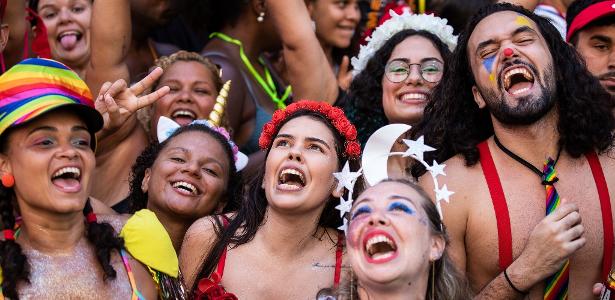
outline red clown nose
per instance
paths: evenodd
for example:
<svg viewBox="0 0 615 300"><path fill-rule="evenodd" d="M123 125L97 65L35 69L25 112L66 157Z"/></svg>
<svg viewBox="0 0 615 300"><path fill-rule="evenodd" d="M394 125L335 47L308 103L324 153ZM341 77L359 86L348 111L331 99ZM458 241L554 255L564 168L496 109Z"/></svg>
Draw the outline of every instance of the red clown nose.
<svg viewBox="0 0 615 300"><path fill-rule="evenodd" d="M513 54L514 53L512 49L510 48L506 48L505 50L504 48L503 54L507 57L511 57Z"/></svg>

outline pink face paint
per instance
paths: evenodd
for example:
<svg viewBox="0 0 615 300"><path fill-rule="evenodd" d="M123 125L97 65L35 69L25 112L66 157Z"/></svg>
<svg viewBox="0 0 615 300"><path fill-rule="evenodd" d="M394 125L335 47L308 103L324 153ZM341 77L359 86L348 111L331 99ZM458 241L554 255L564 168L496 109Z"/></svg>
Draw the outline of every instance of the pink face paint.
<svg viewBox="0 0 615 300"><path fill-rule="evenodd" d="M369 222L369 218L366 213L361 216L359 216L354 219L350 221L347 232L347 237L348 245L352 248L358 249L360 246L360 237L361 229Z"/></svg>

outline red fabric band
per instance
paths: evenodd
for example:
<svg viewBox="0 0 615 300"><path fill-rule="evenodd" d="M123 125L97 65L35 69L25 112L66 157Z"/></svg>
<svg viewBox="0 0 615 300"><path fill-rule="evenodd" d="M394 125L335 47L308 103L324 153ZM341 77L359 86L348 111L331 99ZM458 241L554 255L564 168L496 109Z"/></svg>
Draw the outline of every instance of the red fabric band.
<svg viewBox="0 0 615 300"><path fill-rule="evenodd" d="M3 230L4 238L6 240L15 240L14 233L14 231L10 229L5 229L7 230Z"/></svg>
<svg viewBox="0 0 615 300"><path fill-rule="evenodd" d="M589 6L577 15L573 20L568 29L566 39L569 42L572 36L578 31L593 21L609 15L615 14L615 0L610 0L597 3Z"/></svg>
<svg viewBox="0 0 615 300"><path fill-rule="evenodd" d="M86 215L86 219L88 223L95 223L97 222L97 218L95 213L91 212Z"/></svg>

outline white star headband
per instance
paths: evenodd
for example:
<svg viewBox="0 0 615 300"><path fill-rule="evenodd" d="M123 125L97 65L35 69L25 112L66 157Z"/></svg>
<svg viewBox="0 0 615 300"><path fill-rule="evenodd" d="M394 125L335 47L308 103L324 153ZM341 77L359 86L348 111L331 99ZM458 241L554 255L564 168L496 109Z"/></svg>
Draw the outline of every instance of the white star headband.
<svg viewBox="0 0 615 300"><path fill-rule="evenodd" d="M239 151L235 143L231 140L228 132L222 127L217 127L213 125L207 120L195 120L188 125L197 124L203 125L223 135L231 147L233 153L235 166L237 171L241 171L247 164L249 159L245 154ZM171 119L164 116L160 116L157 126L157 134L158 142L162 143L175 133L181 126L177 123Z"/></svg>
<svg viewBox="0 0 615 300"><path fill-rule="evenodd" d="M453 28L447 24L447 20L437 17L432 14L412 14L406 10L401 14L397 14L394 10L389 10L391 18L375 29L371 36L366 39L368 45L361 45L358 56L351 59L351 63L353 67L353 76L357 75L364 70L368 62L379 49L393 36L401 31L409 29L428 31L436 36L445 44L446 44L451 52L456 48L458 37L453 34Z"/></svg>
<svg viewBox="0 0 615 300"><path fill-rule="evenodd" d="M424 159L424 153L437 150L436 149L424 144L424 137L422 136L415 140L407 139L402 140L409 148L404 152L389 152L398 137L410 129L411 125L401 124L390 124L379 129L371 135L366 144L363 152L362 161L362 168L355 172L351 172L347 161L341 172L333 173L334 177L338 180L338 191L345 187L348 191L348 201L341 197L339 205L335 207L339 212L344 224L337 228L346 232L349 221L342 216L350 212L353 201L352 197L355 184L358 178L363 175L368 184L372 186L385 179L388 178L387 161L389 157L394 156L411 157L424 166L430 174L434 183L434 190L436 198L436 206L441 219L442 219L442 214L440 202L443 200L448 203L453 192L448 190L446 184L440 188L438 181L438 176L446 176L444 169L446 164L439 164L434 160L430 166Z"/></svg>

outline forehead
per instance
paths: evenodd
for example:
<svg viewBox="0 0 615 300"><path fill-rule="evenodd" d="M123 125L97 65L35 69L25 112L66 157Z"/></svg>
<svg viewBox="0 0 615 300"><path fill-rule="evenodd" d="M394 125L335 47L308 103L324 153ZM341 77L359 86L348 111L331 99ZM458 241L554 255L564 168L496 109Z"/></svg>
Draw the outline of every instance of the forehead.
<svg viewBox="0 0 615 300"><path fill-rule="evenodd" d="M416 190L405 184L397 182L382 182L365 190L358 198L357 201L364 199L366 199L365 203L388 203L390 198L393 196L400 196L408 198L417 206L420 206L421 201L425 200Z"/></svg>
<svg viewBox="0 0 615 300"><path fill-rule="evenodd" d="M529 18L516 12L510 11L501 11L492 14L486 17L478 23L471 34L468 44L468 49L469 53L472 53L480 43L491 40L497 41L511 37L516 30L522 27L528 27L540 34L537 24Z"/></svg>
<svg viewBox="0 0 615 300"><path fill-rule="evenodd" d="M615 23L613 24L601 26L591 26L583 29L579 31L579 36L583 36L590 37L597 35L599 35L611 38L611 39L615 40Z"/></svg>
<svg viewBox="0 0 615 300"><path fill-rule="evenodd" d="M37 10L44 7L45 6L61 6L74 4L78 3L87 4L91 4L91 0L40 0L38 3Z"/></svg>
<svg viewBox="0 0 615 300"><path fill-rule="evenodd" d="M282 126L278 133L278 134L284 134L291 135L297 138L306 137L312 137L317 138L323 140L331 145L335 144L334 143L334 137L331 129L320 120L315 117L307 116L301 116L290 120Z"/></svg>
<svg viewBox="0 0 615 300"><path fill-rule="evenodd" d="M415 63L419 62L423 59L428 58L436 58L442 61L442 56L431 40L422 36L418 35L413 35L408 37L401 42L395 46L389 59L389 61L396 59L403 58L410 59L410 62Z"/></svg>
<svg viewBox="0 0 615 300"><path fill-rule="evenodd" d="M164 74L160 81L168 80L172 80L189 79L197 81L204 81L208 82L212 81L211 75L212 76L211 72L205 65L200 62L194 61L176 61L164 70Z"/></svg>

